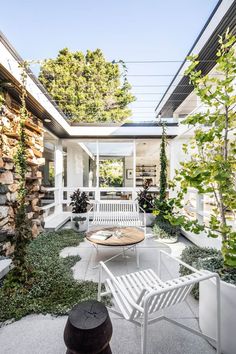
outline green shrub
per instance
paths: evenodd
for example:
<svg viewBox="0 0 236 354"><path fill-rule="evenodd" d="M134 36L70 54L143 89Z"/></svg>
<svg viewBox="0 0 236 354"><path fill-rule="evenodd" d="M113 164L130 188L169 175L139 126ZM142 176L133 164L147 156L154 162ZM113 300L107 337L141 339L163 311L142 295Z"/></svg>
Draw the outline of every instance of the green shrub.
<svg viewBox="0 0 236 354"><path fill-rule="evenodd" d="M223 281L236 285L236 269L224 267L224 260L221 252L213 248L201 248L197 246L191 246L184 249L181 256L181 260L197 269L203 269L218 273ZM180 266L180 275L186 275L192 272L183 266ZM192 292L193 296L197 299L199 299L199 287L195 286Z"/></svg>
<svg viewBox="0 0 236 354"><path fill-rule="evenodd" d="M63 248L73 246L78 246L83 239L83 235L71 230L61 230L63 231L45 233L40 235L30 243L27 249L27 261L28 265L32 270L33 278L29 279L24 285L18 284L12 276L10 271L4 280L2 288L0 288L0 321L2 322L12 318L19 319L27 314L34 313L61 315L67 314L72 307L78 302L89 299L96 299L97 287L96 283L89 281L74 281L71 267L80 260L79 256L63 258L59 257L59 253Z"/></svg>
<svg viewBox="0 0 236 354"><path fill-rule="evenodd" d="M153 231L154 235L161 239L176 238L178 238L180 234L180 228L176 226L172 225L166 220L158 220L153 227Z"/></svg>

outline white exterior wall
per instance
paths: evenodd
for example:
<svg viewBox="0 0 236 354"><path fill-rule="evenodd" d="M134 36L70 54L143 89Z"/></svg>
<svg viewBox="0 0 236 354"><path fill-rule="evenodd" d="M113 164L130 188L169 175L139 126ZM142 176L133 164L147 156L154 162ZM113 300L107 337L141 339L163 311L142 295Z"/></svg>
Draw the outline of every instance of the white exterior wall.
<svg viewBox="0 0 236 354"><path fill-rule="evenodd" d="M189 159L182 150L183 144L188 144L192 135L193 130L186 127L186 132L179 136L173 139L170 143L170 178L173 179L175 175L175 170L178 170L180 167L180 162ZM182 230L183 234L193 243L200 247L213 247L221 250L221 238L216 239L207 237L205 232L199 233L201 234L196 234ZM196 192L196 216L200 224L201 223L204 210L203 211L202 199L200 194ZM176 195L175 191L170 191L170 196L173 197Z"/></svg>

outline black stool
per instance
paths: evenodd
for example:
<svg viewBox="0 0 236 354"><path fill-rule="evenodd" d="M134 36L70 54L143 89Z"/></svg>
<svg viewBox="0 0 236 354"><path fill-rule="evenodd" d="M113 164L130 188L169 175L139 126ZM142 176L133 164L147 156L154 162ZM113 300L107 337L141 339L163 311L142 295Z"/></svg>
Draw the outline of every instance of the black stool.
<svg viewBox="0 0 236 354"><path fill-rule="evenodd" d="M71 311L68 318L64 332L64 340L67 347L68 348L66 354L112 354L109 343L112 335L112 324L106 306L97 301L92 300L82 302L75 306Z"/></svg>

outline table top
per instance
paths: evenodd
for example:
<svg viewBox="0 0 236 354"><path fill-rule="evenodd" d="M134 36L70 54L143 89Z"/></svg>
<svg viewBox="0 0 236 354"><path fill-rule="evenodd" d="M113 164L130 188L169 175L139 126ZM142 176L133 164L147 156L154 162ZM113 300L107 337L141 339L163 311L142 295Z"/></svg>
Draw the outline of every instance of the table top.
<svg viewBox="0 0 236 354"><path fill-rule="evenodd" d="M122 227L120 228L114 227L112 228L101 228L93 230L87 233L86 236L87 240L96 244L107 246L124 246L133 245L142 242L144 239L144 232L142 229L134 227ZM105 240L101 240L91 239L91 236L95 234L98 231L102 231L100 230L114 232L117 230L121 231L121 237L119 238L113 235L107 239Z"/></svg>

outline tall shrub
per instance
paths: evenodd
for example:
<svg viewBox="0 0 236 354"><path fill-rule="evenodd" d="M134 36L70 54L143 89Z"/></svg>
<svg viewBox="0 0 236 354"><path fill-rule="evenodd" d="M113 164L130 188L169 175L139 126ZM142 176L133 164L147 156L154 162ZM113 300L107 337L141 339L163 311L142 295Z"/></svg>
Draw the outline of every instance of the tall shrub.
<svg viewBox="0 0 236 354"><path fill-rule="evenodd" d="M160 149L160 187L159 194L158 198L155 199L154 204L154 213L156 216L156 220L158 223L165 224L169 223L167 219L166 220L166 216L172 208L172 200L167 199L167 166L166 145L167 145L166 130L165 124L163 122L162 127L162 135Z"/></svg>
<svg viewBox="0 0 236 354"><path fill-rule="evenodd" d="M162 136L160 148L160 186L159 199L160 201L164 201L166 200L167 192L167 165L166 146L166 130L164 122L162 125Z"/></svg>

